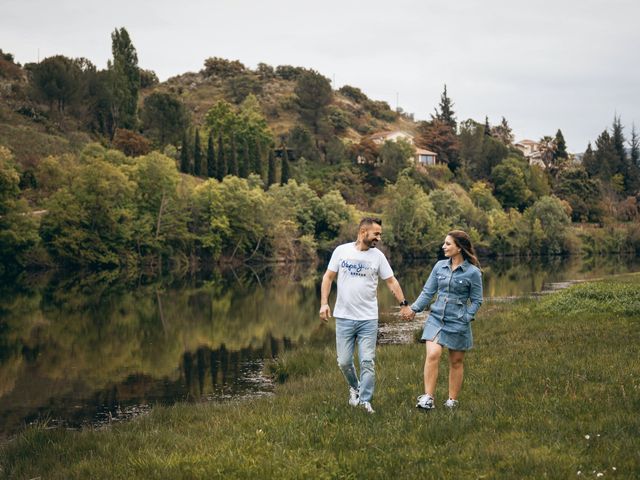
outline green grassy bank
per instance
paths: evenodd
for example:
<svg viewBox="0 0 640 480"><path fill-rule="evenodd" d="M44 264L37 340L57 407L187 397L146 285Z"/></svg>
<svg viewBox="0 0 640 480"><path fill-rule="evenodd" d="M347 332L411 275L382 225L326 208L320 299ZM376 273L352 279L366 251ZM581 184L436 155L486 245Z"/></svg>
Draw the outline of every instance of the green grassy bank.
<svg viewBox="0 0 640 480"><path fill-rule="evenodd" d="M422 413L414 408L416 396L421 392L422 344L379 347L377 362L378 381L374 416L348 406L346 389L336 365L332 348L307 346L290 353L273 366L275 374L288 380L276 389L276 396L228 404L183 405L154 409L150 415L101 431L29 430L0 450L1 475L10 478L345 478L597 478L640 478L640 274L575 286L542 299L484 306L475 325L476 347L468 354L465 381L458 411L449 412L440 406L446 397L446 363L442 365L436 410Z"/></svg>

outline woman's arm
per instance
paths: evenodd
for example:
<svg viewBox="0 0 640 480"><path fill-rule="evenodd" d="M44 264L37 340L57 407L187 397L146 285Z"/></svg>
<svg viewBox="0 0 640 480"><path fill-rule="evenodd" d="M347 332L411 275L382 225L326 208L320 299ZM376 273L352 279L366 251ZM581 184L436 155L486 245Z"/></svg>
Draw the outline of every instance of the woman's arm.
<svg viewBox="0 0 640 480"><path fill-rule="evenodd" d="M469 297L471 302L467 309L468 320L473 320L476 314L482 303L483 299L483 295L482 276L480 271L476 270L473 275L471 282L470 293Z"/></svg>
<svg viewBox="0 0 640 480"><path fill-rule="evenodd" d="M421 293L414 303L410 307L412 311L417 312L424 310L430 303L437 290L438 286L438 282L436 272L438 263L432 270L425 284Z"/></svg>

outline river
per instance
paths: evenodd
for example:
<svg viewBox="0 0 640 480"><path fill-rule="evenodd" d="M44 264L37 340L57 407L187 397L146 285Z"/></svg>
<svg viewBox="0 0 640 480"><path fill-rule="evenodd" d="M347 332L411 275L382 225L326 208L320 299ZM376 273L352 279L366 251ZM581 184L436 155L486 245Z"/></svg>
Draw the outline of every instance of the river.
<svg viewBox="0 0 640 480"><path fill-rule="evenodd" d="M124 279L111 272L91 273L26 275L10 283L0 284L0 439L7 439L34 421L50 427L77 428L87 424L97 427L140 415L156 404L170 404L180 401L224 401L248 396L272 394L273 385L262 373L264 362L307 341L333 342L333 327L320 324L317 314L321 272L314 268L280 266L231 270L186 278ZM568 283L640 270L640 259L619 257L573 258L487 260L483 262L485 302L507 301L563 287ZM382 282L380 286L380 344L410 341L421 320L404 324L397 314L397 304ZM419 294L433 262L393 266L409 301Z"/></svg>

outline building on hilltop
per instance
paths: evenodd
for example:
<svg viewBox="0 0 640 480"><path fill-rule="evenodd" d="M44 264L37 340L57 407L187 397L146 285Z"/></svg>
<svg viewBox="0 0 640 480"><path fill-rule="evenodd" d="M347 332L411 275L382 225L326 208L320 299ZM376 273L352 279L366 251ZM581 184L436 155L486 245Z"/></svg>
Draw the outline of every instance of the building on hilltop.
<svg viewBox="0 0 640 480"><path fill-rule="evenodd" d="M376 133L368 137L377 145L382 145L388 141L393 141L404 140L414 146L415 150L414 163L417 165L429 166L438 164L437 153L424 149L415 147L414 136L402 130L395 130L393 131L385 131ZM360 164L360 159L358 159L358 160Z"/></svg>

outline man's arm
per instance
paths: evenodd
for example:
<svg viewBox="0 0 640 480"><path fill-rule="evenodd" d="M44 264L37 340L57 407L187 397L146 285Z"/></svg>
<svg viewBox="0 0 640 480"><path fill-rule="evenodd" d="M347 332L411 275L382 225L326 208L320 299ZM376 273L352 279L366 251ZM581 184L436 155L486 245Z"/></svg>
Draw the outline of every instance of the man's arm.
<svg viewBox="0 0 640 480"><path fill-rule="evenodd" d="M391 276L385 280L388 287L395 297L398 302L401 303L406 299L404 295L401 287L395 276Z"/></svg>
<svg viewBox="0 0 640 480"><path fill-rule="evenodd" d="M322 280L321 287L321 305L319 313L320 317L323 321L327 322L331 315L331 310L329 304L329 295L331 290L331 286L337 275L337 272L327 270L324 275Z"/></svg>

